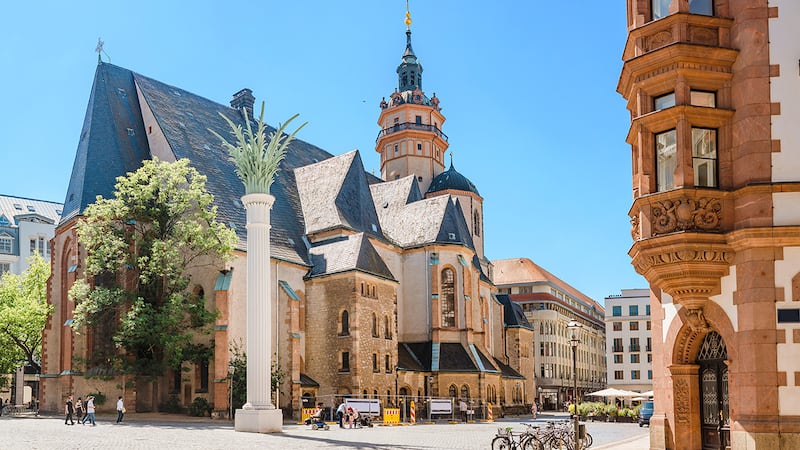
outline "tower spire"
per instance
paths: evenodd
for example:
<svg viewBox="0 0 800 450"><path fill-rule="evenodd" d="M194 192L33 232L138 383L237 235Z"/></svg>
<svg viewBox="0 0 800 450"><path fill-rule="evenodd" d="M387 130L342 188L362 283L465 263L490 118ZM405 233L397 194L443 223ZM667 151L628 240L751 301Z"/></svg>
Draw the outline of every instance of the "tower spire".
<svg viewBox="0 0 800 450"><path fill-rule="evenodd" d="M422 90L422 67L414 53L411 42L411 31L410 27L412 22L407 0L406 3L406 11L404 23L406 24L406 47L402 57L402 61L397 70L398 77L399 92Z"/></svg>

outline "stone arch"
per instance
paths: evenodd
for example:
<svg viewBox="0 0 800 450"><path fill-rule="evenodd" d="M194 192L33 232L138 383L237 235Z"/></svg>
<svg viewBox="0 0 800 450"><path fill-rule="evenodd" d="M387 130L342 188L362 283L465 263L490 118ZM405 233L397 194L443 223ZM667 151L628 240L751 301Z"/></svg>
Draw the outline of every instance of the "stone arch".
<svg viewBox="0 0 800 450"><path fill-rule="evenodd" d="M703 339L707 333L713 330L718 332L726 343L728 348L728 359L732 361L737 360L735 341L735 331L730 319L723 309L714 302L710 301L705 304L699 317L690 313L686 308L680 308L678 312L679 320L673 320L668 331L666 342L673 342L670 361L673 364L694 364ZM692 326L693 321L705 326Z"/></svg>

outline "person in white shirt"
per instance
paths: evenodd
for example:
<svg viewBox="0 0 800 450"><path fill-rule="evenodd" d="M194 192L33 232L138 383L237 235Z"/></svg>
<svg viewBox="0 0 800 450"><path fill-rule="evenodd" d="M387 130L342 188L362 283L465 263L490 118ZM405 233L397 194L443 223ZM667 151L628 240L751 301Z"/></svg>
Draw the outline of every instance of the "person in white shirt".
<svg viewBox="0 0 800 450"><path fill-rule="evenodd" d="M123 418L125 411L123 399L123 397L119 395L116 407L116 409L118 413L118 417L117 418L116 423L122 423Z"/></svg>

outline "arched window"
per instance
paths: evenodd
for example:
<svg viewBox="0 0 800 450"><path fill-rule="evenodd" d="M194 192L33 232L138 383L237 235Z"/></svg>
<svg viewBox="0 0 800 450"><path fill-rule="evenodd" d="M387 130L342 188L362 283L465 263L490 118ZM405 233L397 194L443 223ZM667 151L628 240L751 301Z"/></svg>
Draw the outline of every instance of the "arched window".
<svg viewBox="0 0 800 450"><path fill-rule="evenodd" d="M344 310L341 314L341 330L340 334L341 336L345 336L349 335L349 314L347 310Z"/></svg>
<svg viewBox="0 0 800 450"><path fill-rule="evenodd" d="M442 327L455 327L455 291L454 287L455 275L454 270L447 268L442 271L442 279L440 296L441 306L441 323Z"/></svg>
<svg viewBox="0 0 800 450"><path fill-rule="evenodd" d="M378 398L378 392L377 390L373 390L373 398L376 399Z"/></svg>
<svg viewBox="0 0 800 450"><path fill-rule="evenodd" d="M480 213L477 211L475 211L473 217L473 232L475 236L480 236L481 225L480 218Z"/></svg>
<svg viewBox="0 0 800 450"><path fill-rule="evenodd" d="M391 339L392 337L390 322L389 316L385 316L384 319L384 335L386 339Z"/></svg>
<svg viewBox="0 0 800 450"><path fill-rule="evenodd" d="M454 385L450 385L449 390L449 397L454 398L458 397L457 396L457 387Z"/></svg>
<svg viewBox="0 0 800 450"><path fill-rule="evenodd" d="M375 337L379 337L378 330L378 321L376 313L372 313L372 336Z"/></svg>
<svg viewBox="0 0 800 450"><path fill-rule="evenodd" d="M461 390L461 397L463 400L468 401L470 398L469 387L466 385L462 385Z"/></svg>

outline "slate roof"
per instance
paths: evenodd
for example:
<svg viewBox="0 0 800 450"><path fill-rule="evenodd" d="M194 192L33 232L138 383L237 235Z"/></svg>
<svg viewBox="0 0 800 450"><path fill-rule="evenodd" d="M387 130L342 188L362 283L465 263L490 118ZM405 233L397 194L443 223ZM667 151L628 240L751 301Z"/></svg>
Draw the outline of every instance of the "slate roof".
<svg viewBox="0 0 800 450"><path fill-rule="evenodd" d="M385 237L403 247L412 247L435 242L442 243L461 244L474 249L474 245L459 202L448 195L435 196L427 199L422 198L413 176L369 186ZM454 234L454 239L450 238L450 233Z"/></svg>
<svg viewBox="0 0 800 450"><path fill-rule="evenodd" d="M188 158L199 172L207 176L207 190L214 196L219 220L235 230L239 239L238 249L246 249L246 215L240 200L245 190L226 151L209 129L230 137L230 130L220 113L239 124L245 124L241 112L230 107L109 63L99 63L97 68L64 206L61 224L78 214L98 196L112 197L117 177L139 169L143 160L152 158L142 113L143 109L150 109L175 158ZM276 199L271 211L271 249L273 257L303 265L312 264L304 235L335 227L342 227L394 242L405 247L437 242L459 244L474 248L471 236L458 203L445 196L423 199L417 185L406 180L399 184L386 183L365 171L358 152L354 151L335 157L322 149L296 138L289 146L271 192ZM394 279L384 265L377 264L363 240L358 259L347 263L352 267ZM376 207L375 192L381 197L380 204L390 198L393 206L388 211ZM330 272L331 266L327 263L325 271L311 270L311 276Z"/></svg>
<svg viewBox="0 0 800 450"><path fill-rule="evenodd" d="M37 219L47 221L54 224L59 222L63 206L62 204L48 201L31 199L20 197L4 195L0 195L0 216L4 216L8 221L10 227L18 226L16 218L34 217L41 216Z"/></svg>
<svg viewBox="0 0 800 450"><path fill-rule="evenodd" d="M448 190L457 190L471 192L477 195L480 195L475 185L463 175L455 169L451 160L450 166L448 170L441 173L433 179L426 193L431 193Z"/></svg>
<svg viewBox="0 0 800 450"><path fill-rule="evenodd" d="M338 227L344 227L382 237L380 225L368 187L368 180L358 151L352 151L336 157L295 169L295 175L305 221L305 233L310 234Z"/></svg>
<svg viewBox="0 0 800 450"><path fill-rule="evenodd" d="M498 359L494 357L495 365L499 368L501 372L501 376L504 378L521 379L525 379L525 377L517 371L511 367L505 364Z"/></svg>
<svg viewBox="0 0 800 450"><path fill-rule="evenodd" d="M511 297L507 294L496 294L495 297L504 307L504 325L507 327L520 327L533 330L533 327L527 319L520 305L511 300Z"/></svg>
<svg viewBox="0 0 800 450"><path fill-rule="evenodd" d="M439 343L439 364L438 371L443 372L480 372L479 368L470 355L470 351L460 343ZM432 353L433 347L432 342L405 343L400 343L398 349L398 366L411 371L431 372L432 368ZM497 371L497 365L493 362L476 347L475 349L486 371Z"/></svg>
<svg viewBox="0 0 800 450"><path fill-rule="evenodd" d="M357 270L391 280L396 280L378 253L363 233L357 234L329 240L319 243L309 249L309 253L312 266L307 277L313 277Z"/></svg>
<svg viewBox="0 0 800 450"><path fill-rule="evenodd" d="M133 78L131 71L110 64L100 63L97 68L77 149L66 197L64 203L64 213L61 218L62 223L83 211L87 205L95 201L97 195L109 198L113 194L116 177L139 168L143 160L151 158Z"/></svg>

